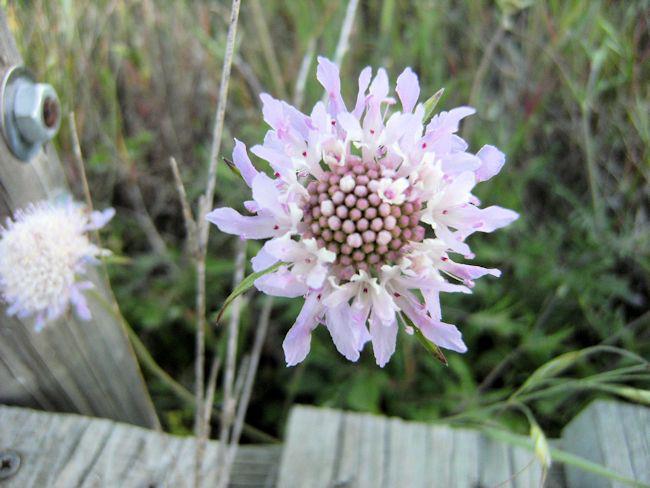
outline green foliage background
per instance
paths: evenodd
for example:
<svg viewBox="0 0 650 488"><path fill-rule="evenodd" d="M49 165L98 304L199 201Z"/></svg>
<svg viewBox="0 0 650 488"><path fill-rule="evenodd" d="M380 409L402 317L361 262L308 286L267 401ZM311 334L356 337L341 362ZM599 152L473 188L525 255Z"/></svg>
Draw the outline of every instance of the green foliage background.
<svg viewBox="0 0 650 488"><path fill-rule="evenodd" d="M317 330L308 359L296 368L286 369L280 342L301 308L301 300L277 300L247 423L279 437L290 406L298 401L426 420L474 411L477 418L492 416L477 407L510 396L537 368L563 353L606 342L647 358L650 351L648 311L650 265L648 216L650 119L650 10L648 1L558 0L453 1L449 0L365 0L359 5L349 52L341 68L346 99L356 95L356 75L365 65L386 66L393 80L406 65L418 72L425 97L444 87L441 110L471 103L479 112L462 130L474 150L487 142L499 146L509 157L501 176L479 186L478 195L484 202L518 210L522 218L505 231L471 237L477 263L502 269L502 279L483 278L472 295L443 297L445 319L460 326L470 350L466 355L448 354L449 367L443 367L410 337L401 334L396 355L384 370L375 366L369 347L356 365L338 355L325 330ZM118 215L105 237L106 245L129 262L110 265L113 285L124 314L162 367L188 388L193 387L194 271L184 247L184 226L167 159L176 156L193 203L203 190L229 10L228 1L35 0L4 3L29 67L57 88L65 109L76 114L95 205L116 207ZM235 136L252 147L265 133L257 91L291 99L301 62L311 45L316 53L333 56L346 6L344 0L263 1L260 13L250 0L243 1L222 153L228 156ZM625 367L624 358L601 351L569 365L559 389L528 402L547 434L554 435L587 401L607 388L570 387L576 380ZM208 266L209 311L216 311L232 287L234 238L212 229ZM155 377L146 375L154 400L168 431L182 433L191 430L192 412ZM217 190L218 202L240 207L248 188L221 164ZM261 298L249 293L242 320L241 353L250 347ZM64 123L56 143L76 194L81 197L80 179L72 163L69 127ZM311 64L302 108L306 110L322 95ZM616 381L640 388L649 386L647 375L619 375ZM507 412L499 417L512 428L525 427L526 417ZM211 330L207 342L211 351L223 346L223 331ZM268 25L268 40L260 28L260 20ZM260 246L251 242L249 256Z"/></svg>

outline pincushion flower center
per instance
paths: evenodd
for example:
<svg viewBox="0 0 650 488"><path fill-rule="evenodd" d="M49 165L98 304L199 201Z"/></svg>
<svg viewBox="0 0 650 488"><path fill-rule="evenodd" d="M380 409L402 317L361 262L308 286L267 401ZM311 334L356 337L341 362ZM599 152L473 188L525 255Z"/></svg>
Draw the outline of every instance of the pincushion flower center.
<svg viewBox="0 0 650 488"><path fill-rule="evenodd" d="M302 238L315 238L318 246L337 254L333 269L340 278L348 279L360 270L368 271L379 270L382 265L396 263L412 242L421 242L426 231L419 223L422 204L418 197L409 202L406 197L409 191L407 179L382 177L380 165L374 161L367 162L356 156L349 156L344 164L327 171L318 179L314 179L307 184L309 197L303 207Z"/></svg>

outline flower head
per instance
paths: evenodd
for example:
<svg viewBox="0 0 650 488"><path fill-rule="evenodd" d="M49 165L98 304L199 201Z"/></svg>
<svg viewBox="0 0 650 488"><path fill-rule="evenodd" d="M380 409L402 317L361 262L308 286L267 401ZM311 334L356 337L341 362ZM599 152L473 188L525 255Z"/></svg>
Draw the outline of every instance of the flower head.
<svg viewBox="0 0 650 488"><path fill-rule="evenodd" d="M470 260L473 256L466 240L474 232L491 232L514 221L519 216L513 211L494 206L482 209L472 191L475 185L499 173L506 156L493 146L485 146L475 155L466 151L468 146L457 134L460 121L475 111L465 106L436 115L426 124L423 104L417 104L420 90L417 77L409 67L397 78L396 93L402 108L389 93L388 75L380 68L373 80L370 67L360 73L359 90L354 107L347 107L341 95L338 66L324 58L319 58L317 77L327 92L327 101L317 103L309 116L267 95L262 95L264 120L271 126L262 145L253 146L251 152L271 164L274 179L255 169L242 142L236 140L233 160L253 194L253 200L244 203L251 216L245 216L230 208L217 208L207 218L223 231L253 239L269 239L252 261L253 269L258 272L280 261L284 265L255 281L259 289L274 296L305 297L305 305L283 344L288 365L295 365L307 357L312 329L323 323L327 327L338 350L349 360L356 361L366 342L371 341L377 363L383 367L394 352L399 318L406 315L427 339L440 346L460 352L467 351L457 327L442 321L439 292L469 292L476 279L486 274L499 275L498 270L453 262L448 253L459 253Z"/></svg>
<svg viewBox="0 0 650 488"><path fill-rule="evenodd" d="M8 304L7 313L21 318L34 317L36 330L40 331L45 325L57 319L73 305L78 316L84 320L89 320L91 316L82 291L92 288L92 282L82 279L87 265L97 263L97 258L108 253L90 242L87 232L103 227L114 214L114 210L110 208L102 212L88 212L84 206L69 200L56 203L41 201L16 212L13 220L8 219L5 227L0 227L0 296Z"/></svg>

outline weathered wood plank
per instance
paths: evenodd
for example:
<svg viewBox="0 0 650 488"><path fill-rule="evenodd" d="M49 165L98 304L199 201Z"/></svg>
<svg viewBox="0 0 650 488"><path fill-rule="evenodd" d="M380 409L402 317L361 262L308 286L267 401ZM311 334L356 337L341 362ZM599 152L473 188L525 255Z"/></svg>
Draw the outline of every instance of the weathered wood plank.
<svg viewBox="0 0 650 488"><path fill-rule="evenodd" d="M2 488L79 487L121 487L128 488L189 486L193 478L195 443L194 438L183 438L103 419L90 418L72 414L53 414L15 407L0 406L0 455L8 450L18 451L22 464L14 476L0 481ZM230 487L270 487L275 485L281 446L240 446L234 465ZM205 464L205 486L212 486L216 483L218 443L210 441L206 447Z"/></svg>
<svg viewBox="0 0 650 488"><path fill-rule="evenodd" d="M448 486L453 475L452 468L452 458L454 450L454 443L455 441L454 430L445 426L438 426L428 429L429 439L429 451L425 454L430 462L430 468L433 478L433 482L431 486Z"/></svg>
<svg viewBox="0 0 650 488"><path fill-rule="evenodd" d="M150 427L159 425L130 345L119 320L89 297L94 320L89 323L79 322L73 318L64 319L39 334L35 333L30 322L7 317L4 312L4 306L0 303L0 402L39 407L49 410L75 412L112 418ZM64 173L55 152L51 146L27 164L14 158L5 144L4 138L0 137L0 221L31 202L54 197L67 191ZM7 24L4 11L0 7L0 80L11 66L23 63ZM89 277L101 295L111 302L111 294L104 270L90 272Z"/></svg>
<svg viewBox="0 0 650 488"><path fill-rule="evenodd" d="M426 457L427 448L427 430L419 425L393 418L387 420L388 431L386 451L388 456L384 463L387 472L385 486L431 486L427 483L428 461Z"/></svg>
<svg viewBox="0 0 650 488"><path fill-rule="evenodd" d="M562 445L567 451L602 465L619 474L644 484L650 485L650 408L607 400L599 400L592 403L565 427L562 433ZM569 466L565 468L567 481L570 486L588 486L598 488L620 487L624 485Z"/></svg>
<svg viewBox="0 0 650 488"><path fill-rule="evenodd" d="M280 469L279 486L313 488L330 485L336 474L340 460L339 452L343 443L339 443L342 417L343 413L335 410L310 407L293 408L290 415L288 433L288 437L293 442L286 443L283 451Z"/></svg>
<svg viewBox="0 0 650 488"><path fill-rule="evenodd" d="M482 454L480 464L481 476L484 486L495 486L507 479L511 478L511 472L509 458L509 446L486 437L482 437L480 441L480 450Z"/></svg>
<svg viewBox="0 0 650 488"><path fill-rule="evenodd" d="M461 486L473 487L478 485L482 485L479 472L480 454L478 449L479 433L475 431L466 429L455 429L451 467L451 483L449 486Z"/></svg>
<svg viewBox="0 0 650 488"><path fill-rule="evenodd" d="M279 488L308 487L366 488L389 487L489 487L499 485L521 487L539 486L542 473L533 454L528 450L499 443L485 437L476 431L355 413L299 406L294 408L290 417L280 469Z"/></svg>

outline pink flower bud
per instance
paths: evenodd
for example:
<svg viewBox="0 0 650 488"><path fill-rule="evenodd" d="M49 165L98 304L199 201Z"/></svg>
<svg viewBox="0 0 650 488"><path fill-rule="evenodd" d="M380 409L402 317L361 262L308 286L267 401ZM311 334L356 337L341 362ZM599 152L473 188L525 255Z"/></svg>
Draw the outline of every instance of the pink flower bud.
<svg viewBox="0 0 650 488"><path fill-rule="evenodd" d="M392 238L391 233L385 230L381 230L377 235L377 240L376 238L377 243L381 246L384 246L388 244Z"/></svg>
<svg viewBox="0 0 650 488"><path fill-rule="evenodd" d="M345 198L344 202L347 207L351 208L355 206L357 199L353 194L348 194Z"/></svg>
<svg viewBox="0 0 650 488"><path fill-rule="evenodd" d="M330 229L335 230L335 231L341 228L341 220L339 217L335 216L330 216L327 221L327 225L328 225Z"/></svg>
<svg viewBox="0 0 650 488"><path fill-rule="evenodd" d="M350 246L354 248L360 248L363 243L362 239L360 235L360 234L355 232L347 237L346 243Z"/></svg>
<svg viewBox="0 0 650 488"><path fill-rule="evenodd" d="M336 215L341 219L346 219L348 216L349 211L348 207L347 207L343 205L339 205L336 209Z"/></svg>
<svg viewBox="0 0 650 488"><path fill-rule="evenodd" d="M365 243L372 243L374 242L376 238L376 234L373 230L368 230L363 232L362 237Z"/></svg>
<svg viewBox="0 0 650 488"><path fill-rule="evenodd" d="M374 219L377 215L377 209L373 207L370 207L364 211L364 217L369 220L370 220Z"/></svg>
<svg viewBox="0 0 650 488"><path fill-rule="evenodd" d="M343 232L350 234L354 232L355 228L354 222L353 221L348 219L343 222L342 227Z"/></svg>
<svg viewBox="0 0 650 488"><path fill-rule="evenodd" d="M356 223L356 226L357 230L362 232L368 230L369 226L370 225L368 220L364 218L360 218Z"/></svg>

